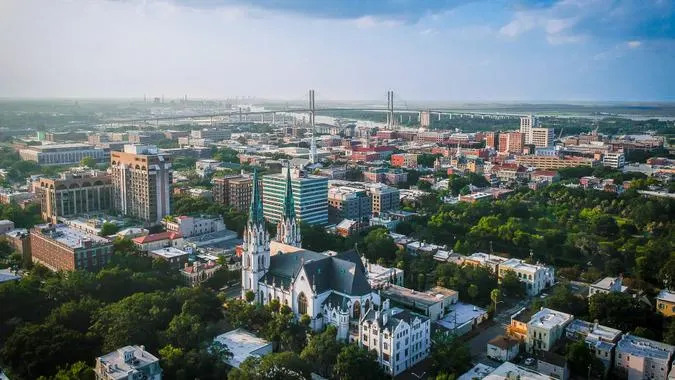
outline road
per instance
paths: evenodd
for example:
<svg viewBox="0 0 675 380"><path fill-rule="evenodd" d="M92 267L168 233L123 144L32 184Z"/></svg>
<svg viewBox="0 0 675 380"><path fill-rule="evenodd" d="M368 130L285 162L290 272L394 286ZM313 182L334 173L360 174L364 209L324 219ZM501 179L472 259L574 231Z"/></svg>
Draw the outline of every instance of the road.
<svg viewBox="0 0 675 380"><path fill-rule="evenodd" d="M231 287L224 290L223 291L227 299L237 298L241 296L241 286L242 285L238 284L236 285Z"/></svg>

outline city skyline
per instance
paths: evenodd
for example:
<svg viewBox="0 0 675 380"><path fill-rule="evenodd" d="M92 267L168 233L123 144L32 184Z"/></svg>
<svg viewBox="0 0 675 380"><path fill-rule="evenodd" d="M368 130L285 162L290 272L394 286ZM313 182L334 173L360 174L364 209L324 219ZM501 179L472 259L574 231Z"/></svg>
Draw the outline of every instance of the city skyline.
<svg viewBox="0 0 675 380"><path fill-rule="evenodd" d="M410 1L363 2L355 1L328 2L259 0L248 2L233 0L169 1L144 0L102 1L11 1L0 3L0 50L7 53L0 57L0 93L5 97L85 97L108 98L151 96L217 98L244 96L272 99L302 100L307 88L316 88L319 99L334 100L381 99L386 89L394 89L402 101L532 102L543 101L674 101L675 78L669 69L675 66L675 6L670 1L521 1L517 2L461 1L416 2Z"/></svg>

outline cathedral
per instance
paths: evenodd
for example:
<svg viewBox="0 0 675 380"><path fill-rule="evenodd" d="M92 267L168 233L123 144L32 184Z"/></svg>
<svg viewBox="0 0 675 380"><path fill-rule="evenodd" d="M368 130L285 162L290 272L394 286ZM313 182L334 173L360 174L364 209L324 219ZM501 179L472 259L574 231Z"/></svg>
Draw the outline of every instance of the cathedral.
<svg viewBox="0 0 675 380"><path fill-rule="evenodd" d="M272 242L265 227L262 202L257 172L254 172L252 195L249 216L244 233L242 249L242 298L250 291L255 295L255 302L265 304L275 300L291 308L298 319L307 314L310 319L310 327L315 330L319 330L330 324L337 326L337 339L346 340L350 338L350 330L358 332L358 321L373 306L379 304L379 297L372 290L367 280L366 271L357 252L351 251L336 253L330 251L321 253L302 249L300 227L296 217L291 182L290 169L287 169L287 175L282 216L278 223L276 240Z"/></svg>

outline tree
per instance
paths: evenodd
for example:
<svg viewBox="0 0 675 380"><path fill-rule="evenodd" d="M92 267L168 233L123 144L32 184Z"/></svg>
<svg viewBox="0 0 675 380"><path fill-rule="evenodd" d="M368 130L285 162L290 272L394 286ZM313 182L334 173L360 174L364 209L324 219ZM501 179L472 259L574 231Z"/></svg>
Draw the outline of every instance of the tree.
<svg viewBox="0 0 675 380"><path fill-rule="evenodd" d="M395 259L395 255L398 248L394 242L393 238L389 234L387 229L378 228L370 231L366 236L364 240L364 254L371 262L375 262L379 259L382 258L389 263Z"/></svg>
<svg viewBox="0 0 675 380"><path fill-rule="evenodd" d="M506 271L501 280L500 287L503 293L508 296L514 298L521 297L525 295L525 288L524 284L519 279L515 271L510 270Z"/></svg>
<svg viewBox="0 0 675 380"><path fill-rule="evenodd" d="M471 299L475 299L477 297L478 293L478 287L474 284L470 284L468 290L468 294Z"/></svg>
<svg viewBox="0 0 675 380"><path fill-rule="evenodd" d="M255 294L251 291L250 290L245 293L245 300L250 303L255 299Z"/></svg>
<svg viewBox="0 0 675 380"><path fill-rule="evenodd" d="M280 353L274 353L266 355L261 358L253 357L249 357L241 364L239 369L233 369L228 375L228 379L233 380L261 380L266 379L275 380L298 379L298 380L310 378L311 372L309 365L305 362L296 354L292 352L282 352Z"/></svg>
<svg viewBox="0 0 675 380"><path fill-rule="evenodd" d="M471 356L468 346L454 335L442 333L438 333L432 338L431 352L432 368L435 374L443 373L459 375L467 371L471 366Z"/></svg>
<svg viewBox="0 0 675 380"><path fill-rule="evenodd" d="M497 305L501 296L499 289L493 289L490 294L490 298L493 304L493 308L496 315L497 312Z"/></svg>
<svg viewBox="0 0 675 380"><path fill-rule="evenodd" d="M115 224L110 222L104 222L101 227L100 235L103 236L109 236L114 234L118 232L119 231L119 227Z"/></svg>
<svg viewBox="0 0 675 380"><path fill-rule="evenodd" d="M338 355L333 370L333 374L336 379L344 380L359 379L384 379L389 378L377 363L377 358L375 353L355 344L349 344L342 349Z"/></svg>
<svg viewBox="0 0 675 380"><path fill-rule="evenodd" d="M648 305L626 293L620 293L612 292L607 294L597 293L590 297L589 306L589 313L591 321L597 319L600 324L610 326L625 331L632 331L637 327L643 327L650 330L655 333L655 336L659 336L660 328L662 325L662 319L661 315L654 312Z"/></svg>
<svg viewBox="0 0 675 380"><path fill-rule="evenodd" d="M53 376L49 378L41 377L38 379L41 380L95 380L95 374L92 368L83 361L79 361L69 366L62 368Z"/></svg>
<svg viewBox="0 0 675 380"><path fill-rule="evenodd" d="M567 345L566 350L566 358L569 364L571 372L580 377L586 377L590 368L591 374L602 376L604 372L604 365L599 359L595 357L587 346L584 341L577 341Z"/></svg>
<svg viewBox="0 0 675 380"><path fill-rule="evenodd" d="M333 325L327 327L324 331L312 337L302 351L300 357L312 366L313 371L327 378L331 376L331 369L337 358L343 346L336 338L337 330Z"/></svg>
<svg viewBox="0 0 675 380"><path fill-rule="evenodd" d="M96 164L96 160L93 157L89 156L84 156L80 161L80 166L82 166L90 168L95 168L97 163Z"/></svg>

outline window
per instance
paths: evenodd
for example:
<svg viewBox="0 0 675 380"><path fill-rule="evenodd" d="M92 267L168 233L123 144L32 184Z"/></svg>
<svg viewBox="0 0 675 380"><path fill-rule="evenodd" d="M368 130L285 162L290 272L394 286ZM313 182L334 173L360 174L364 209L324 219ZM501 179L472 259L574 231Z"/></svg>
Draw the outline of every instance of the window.
<svg viewBox="0 0 675 380"><path fill-rule="evenodd" d="M355 301L354 305L353 306L353 318L357 320L360 319L360 305L359 301Z"/></svg>
<svg viewBox="0 0 675 380"><path fill-rule="evenodd" d="M301 292L298 297L298 313L302 315L307 314L307 299L305 295Z"/></svg>
<svg viewBox="0 0 675 380"><path fill-rule="evenodd" d="M388 349L388 344L389 343L385 342L383 344L383 349L386 349L384 350Z"/></svg>

